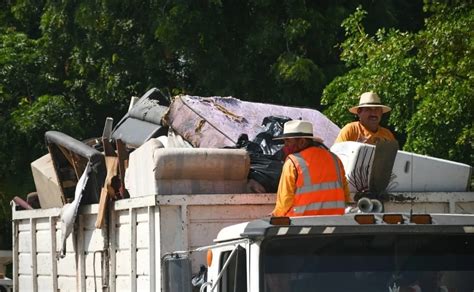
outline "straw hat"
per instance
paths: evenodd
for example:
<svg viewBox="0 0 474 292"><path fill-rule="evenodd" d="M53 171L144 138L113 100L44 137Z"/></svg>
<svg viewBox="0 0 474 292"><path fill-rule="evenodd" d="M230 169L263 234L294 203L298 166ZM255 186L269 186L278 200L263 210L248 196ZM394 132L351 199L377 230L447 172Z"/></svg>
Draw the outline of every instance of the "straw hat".
<svg viewBox="0 0 474 292"><path fill-rule="evenodd" d="M320 142L324 141L322 139L313 135L313 128L312 123L308 121L296 120L291 120L284 124L283 134L279 136L274 138L274 140L294 138L306 138L315 140Z"/></svg>
<svg viewBox="0 0 474 292"><path fill-rule="evenodd" d="M359 105L350 108L349 111L354 114L357 114L357 109L363 107L380 107L383 109L383 113L387 113L387 112L391 111L391 108L382 104L380 98L376 93L372 92L365 92L360 96Z"/></svg>

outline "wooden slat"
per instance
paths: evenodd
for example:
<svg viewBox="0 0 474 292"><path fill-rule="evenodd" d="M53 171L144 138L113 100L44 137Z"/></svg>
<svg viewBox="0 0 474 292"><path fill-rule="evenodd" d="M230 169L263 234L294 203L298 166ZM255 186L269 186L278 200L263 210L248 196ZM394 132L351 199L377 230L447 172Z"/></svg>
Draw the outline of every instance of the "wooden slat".
<svg viewBox="0 0 474 292"><path fill-rule="evenodd" d="M115 151L109 139L105 137L102 137L102 142L105 156L117 156Z"/></svg>
<svg viewBox="0 0 474 292"><path fill-rule="evenodd" d="M63 147L59 145L56 145L58 148L63 154L70 164L74 170L77 178L79 180L86 167L88 160L85 158L80 156L66 148Z"/></svg>
<svg viewBox="0 0 474 292"><path fill-rule="evenodd" d="M61 152L72 167L74 167L74 162L70 151L67 149L59 145L55 145Z"/></svg>
<svg viewBox="0 0 474 292"><path fill-rule="evenodd" d="M107 211L107 203L109 199L109 198L106 186L105 188L104 186L101 191L99 204L99 208L96 222L95 224L96 228L102 228Z"/></svg>
<svg viewBox="0 0 474 292"><path fill-rule="evenodd" d="M118 157L119 175L121 185L120 188L120 193L122 198L129 197L129 196L126 189L124 181L125 181L125 172L128 166L129 155L125 145L122 140L118 139L116 141L116 145Z"/></svg>
<svg viewBox="0 0 474 292"><path fill-rule="evenodd" d="M112 182L112 178L117 175L118 161L117 157L106 156L105 159L107 171L106 179L105 180L104 185L101 191L99 203L99 208L97 217L96 224L95 223L96 228L102 228L106 214L108 203L109 200L115 196L115 192L111 184Z"/></svg>

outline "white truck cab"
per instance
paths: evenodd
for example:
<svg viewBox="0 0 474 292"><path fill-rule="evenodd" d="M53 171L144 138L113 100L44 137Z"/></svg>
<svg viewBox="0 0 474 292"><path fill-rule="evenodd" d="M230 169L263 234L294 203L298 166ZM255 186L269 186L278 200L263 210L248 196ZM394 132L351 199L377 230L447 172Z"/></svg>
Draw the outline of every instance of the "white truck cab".
<svg viewBox="0 0 474 292"><path fill-rule="evenodd" d="M342 216L326 216L283 218L266 218L224 228L215 239L216 245L209 247L213 257L208 270L207 279L200 291L240 291L264 292L277 291L287 292L294 291L466 291L474 291L474 215L389 213L389 214L349 214Z"/></svg>

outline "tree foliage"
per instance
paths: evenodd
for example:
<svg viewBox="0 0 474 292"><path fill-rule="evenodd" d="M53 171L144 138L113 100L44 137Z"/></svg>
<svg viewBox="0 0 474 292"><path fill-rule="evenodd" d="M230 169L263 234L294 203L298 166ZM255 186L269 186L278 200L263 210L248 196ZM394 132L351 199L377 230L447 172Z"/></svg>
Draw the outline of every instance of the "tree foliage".
<svg viewBox="0 0 474 292"><path fill-rule="evenodd" d="M249 100L321 108L319 97L327 84L332 81L324 93L324 103L329 105L328 114L341 125L351 119L345 110L360 92L369 89L377 90L394 109L388 121L408 150L469 162L472 148L472 113L454 104L471 105L472 101L472 57L471 7L461 1L430 2L427 11L432 16L426 20L425 30L419 31L422 21L421 1L304 1L298 0L198 1L140 0L74 1L17 0L2 2L0 6L0 73L1 130L0 155L4 162L0 168L0 180L28 170L28 163L45 151L42 136L47 129L55 129L69 133L79 139L90 137L100 133L105 116L120 117L127 106L129 96L141 94L153 86L167 89L171 95L183 92L198 95L230 95ZM446 135L433 135L443 127L441 121L452 125ZM344 20L359 3L364 8Z"/></svg>
<svg viewBox="0 0 474 292"><path fill-rule="evenodd" d="M75 1L16 0L0 3L0 93L3 135L9 135L2 141L0 153L6 157L21 157L22 161L10 158L0 169L0 178L28 170L28 163L44 150L42 135L49 129L60 130L80 139L99 134L106 116L119 118L127 107L129 96L140 95L152 86L166 89L171 95L183 92L198 95L230 95L249 100L314 107L319 108L322 89L335 76L344 72L344 67L338 58L338 50L334 47L343 36L340 24L359 2L380 16L368 24L369 30L378 25L417 28L417 22L407 18L409 14L420 22L419 13L420 2L394 0L376 4L369 0L309 1L295 0L199 1L139 0Z"/></svg>
<svg viewBox="0 0 474 292"><path fill-rule="evenodd" d="M358 96L363 92L371 90L379 93L386 104L390 105L393 109L387 121L389 126L394 130L407 151L473 164L472 148L474 139L473 58L474 40L472 30L474 23L474 7L460 1L456 6L435 2L424 7L431 15L426 19L424 28L417 32L403 32L397 29L380 29L373 35L366 34L362 21L367 12L360 8L342 23L347 37L341 45L342 50L341 58L350 70L345 75L335 78L324 90L322 100L328 107L325 113L341 126L354 118L346 111L348 107L357 103Z"/></svg>
<svg viewBox="0 0 474 292"><path fill-rule="evenodd" d="M366 90L376 90L393 108L388 122L408 150L472 163L473 120L472 113L472 6L460 1L429 1L426 12L422 12L423 0L323 0L319 1L277 0L184 1L180 0L65 0L57 1L35 0L0 1L0 181L0 204L4 206L13 194L23 194L33 189L29 163L46 151L43 136L46 130L59 130L80 139L96 136L100 133L106 116L121 117L127 107L130 96L139 96L152 87L159 87L170 94L185 93L197 95L231 95L246 100L321 108L321 93L329 116L340 125L352 119L346 109L355 103L357 95ZM422 31L424 13L430 14ZM350 16L359 4L362 8Z"/></svg>

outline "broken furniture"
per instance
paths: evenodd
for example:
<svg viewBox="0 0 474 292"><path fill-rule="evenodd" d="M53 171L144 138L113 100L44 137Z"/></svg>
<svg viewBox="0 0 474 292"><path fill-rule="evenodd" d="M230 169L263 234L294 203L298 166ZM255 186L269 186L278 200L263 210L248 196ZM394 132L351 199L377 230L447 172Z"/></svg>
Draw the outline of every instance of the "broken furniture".
<svg viewBox="0 0 474 292"><path fill-rule="evenodd" d="M111 138L115 140L120 139L128 146L134 148L138 147L150 139L163 135L167 135L168 128L162 126L161 121L162 118L168 109L168 103L158 89L152 88L143 95L133 106L130 110L117 124L113 129Z"/></svg>
<svg viewBox="0 0 474 292"><path fill-rule="evenodd" d="M63 133L55 131L49 131L45 133L45 139L53 164L61 192L61 201L64 204L73 199L76 185L78 180L84 171L88 161L91 167L91 171L81 204L87 204L98 203L101 191L106 175L106 169L104 155L98 151L79 141Z"/></svg>
<svg viewBox="0 0 474 292"><path fill-rule="evenodd" d="M158 194L204 194L245 193L250 163L250 159L246 151L242 149L181 148L164 148L161 142L157 139L152 139L130 154L129 166L126 172L125 184L131 197L144 196Z"/></svg>
<svg viewBox="0 0 474 292"><path fill-rule="evenodd" d="M31 163L31 168L35 186L39 201L42 208L47 208L62 207L64 204L61 188L60 188L51 158L51 156L48 152L47 154L37 159Z"/></svg>

